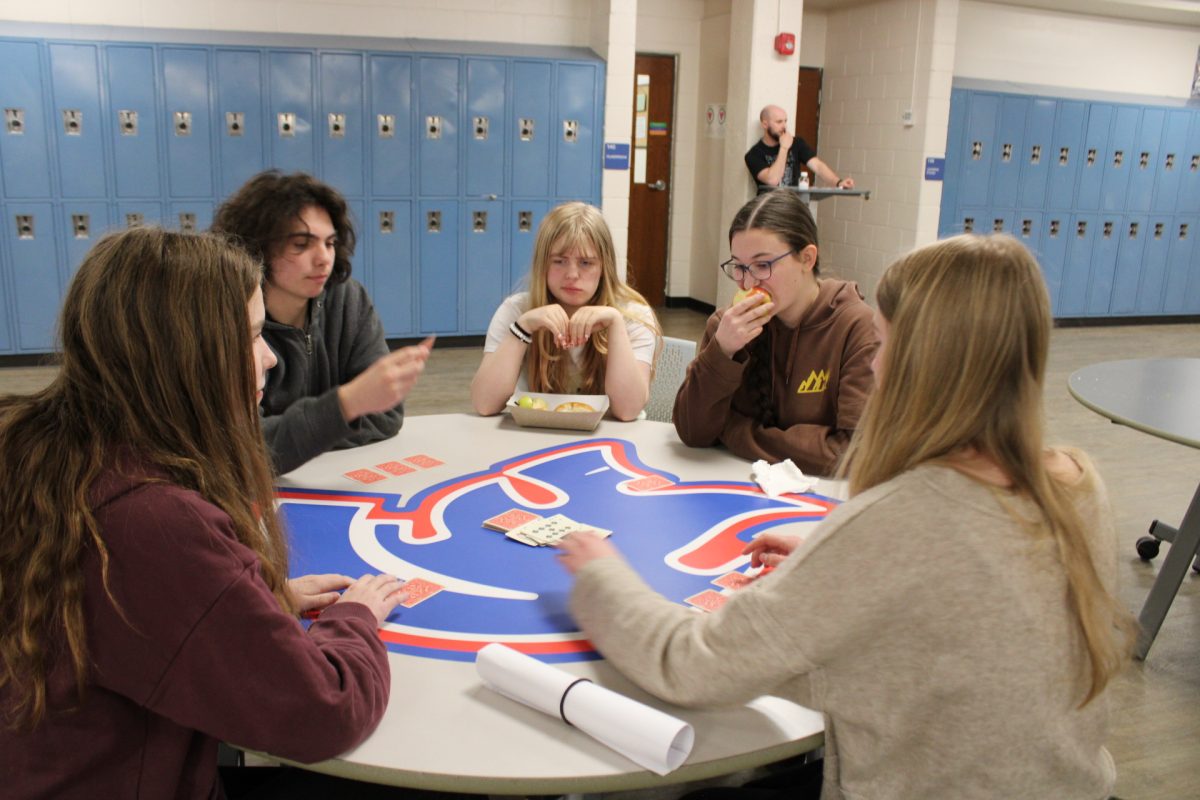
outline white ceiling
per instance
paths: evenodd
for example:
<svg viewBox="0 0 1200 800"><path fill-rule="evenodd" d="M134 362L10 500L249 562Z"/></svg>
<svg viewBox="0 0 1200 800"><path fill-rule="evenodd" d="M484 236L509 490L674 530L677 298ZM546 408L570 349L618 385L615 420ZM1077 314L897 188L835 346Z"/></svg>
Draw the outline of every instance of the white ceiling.
<svg viewBox="0 0 1200 800"><path fill-rule="evenodd" d="M1200 27L1200 0L980 0L980 1L1075 13L1112 17L1116 18ZM828 12L865 4L877 0L804 0L805 7Z"/></svg>

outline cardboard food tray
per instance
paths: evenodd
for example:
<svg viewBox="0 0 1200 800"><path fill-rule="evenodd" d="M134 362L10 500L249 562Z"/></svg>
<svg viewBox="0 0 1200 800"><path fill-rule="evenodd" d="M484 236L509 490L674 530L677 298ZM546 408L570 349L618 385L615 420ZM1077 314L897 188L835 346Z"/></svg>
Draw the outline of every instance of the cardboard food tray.
<svg viewBox="0 0 1200 800"><path fill-rule="evenodd" d="M586 431L594 430L607 411L609 406L607 395L583 395L518 392L509 399L507 408L516 423L524 427L539 427ZM590 412L557 412L552 410L564 402L580 402L588 404L597 410ZM524 408L517 405L517 401L524 396L545 399L548 410Z"/></svg>

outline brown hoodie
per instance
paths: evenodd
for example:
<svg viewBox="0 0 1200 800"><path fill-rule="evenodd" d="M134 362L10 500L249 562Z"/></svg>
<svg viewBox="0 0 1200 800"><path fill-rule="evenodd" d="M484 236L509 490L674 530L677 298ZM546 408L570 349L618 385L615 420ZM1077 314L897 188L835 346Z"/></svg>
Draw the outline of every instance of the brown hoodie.
<svg viewBox="0 0 1200 800"><path fill-rule="evenodd" d="M788 328L777 317L770 320L763 332L772 361L766 392L773 419L764 424L757 409L759 393L749 362L755 342L727 359L714 338L725 309L718 309L708 320L696 359L691 363L675 402L673 420L682 442L690 446L710 446L721 443L738 456L752 460L763 459L773 463L790 457L805 473L830 476L854 432L873 381L871 364L879 343L873 325L871 308L865 303L855 282L821 279L817 298L795 329Z"/></svg>

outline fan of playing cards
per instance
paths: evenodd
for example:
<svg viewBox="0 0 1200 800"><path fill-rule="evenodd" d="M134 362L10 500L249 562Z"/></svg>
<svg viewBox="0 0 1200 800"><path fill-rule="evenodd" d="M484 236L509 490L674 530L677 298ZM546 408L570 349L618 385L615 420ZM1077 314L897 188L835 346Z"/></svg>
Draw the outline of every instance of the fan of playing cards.
<svg viewBox="0 0 1200 800"><path fill-rule="evenodd" d="M561 514L544 517L519 509L512 509L504 513L487 519L482 524L485 528L505 533L506 537L530 546L553 546L570 533L581 531L587 531L601 538L607 538L613 531L577 522Z"/></svg>

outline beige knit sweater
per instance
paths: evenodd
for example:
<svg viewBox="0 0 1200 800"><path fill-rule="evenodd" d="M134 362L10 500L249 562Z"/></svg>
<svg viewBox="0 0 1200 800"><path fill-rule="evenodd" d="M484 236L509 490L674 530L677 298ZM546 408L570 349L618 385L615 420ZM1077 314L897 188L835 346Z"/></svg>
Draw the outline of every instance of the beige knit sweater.
<svg viewBox="0 0 1200 800"><path fill-rule="evenodd" d="M1065 577L1052 542L1022 529L1013 512L1033 517L1028 503L944 467L925 465L840 505L781 567L743 590L715 614L701 614L656 596L620 558L598 559L580 570L570 605L577 621L608 660L649 692L686 707L737 704L762 694L778 695L824 713L826 720L825 798L1105 798L1115 783L1115 766L1104 746L1108 705L1103 695L1079 710L1086 684L1082 637L1068 611ZM1085 469L1077 491L1101 577L1111 589L1115 580L1115 541L1102 482L1082 455L1075 455ZM617 531L613 542L638 533Z"/></svg>

